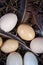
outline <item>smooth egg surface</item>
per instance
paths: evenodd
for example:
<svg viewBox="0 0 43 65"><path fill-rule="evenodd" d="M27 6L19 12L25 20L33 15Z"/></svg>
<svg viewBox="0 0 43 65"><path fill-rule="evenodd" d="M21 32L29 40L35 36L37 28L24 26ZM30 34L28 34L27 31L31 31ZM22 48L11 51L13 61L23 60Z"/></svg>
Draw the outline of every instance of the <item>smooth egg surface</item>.
<svg viewBox="0 0 43 65"><path fill-rule="evenodd" d="M0 39L0 48L2 46L3 42L1 36Z"/></svg>
<svg viewBox="0 0 43 65"><path fill-rule="evenodd" d="M9 54L7 58L6 65L23 65L23 63L22 58L20 54L16 52L12 52L14 53Z"/></svg>
<svg viewBox="0 0 43 65"><path fill-rule="evenodd" d="M30 52L27 52L24 56L24 65L38 65L38 61L34 54Z"/></svg>
<svg viewBox="0 0 43 65"><path fill-rule="evenodd" d="M8 32L12 30L16 25L18 19L17 18L16 14L10 13L3 15L0 20L0 25L1 29L5 31L6 32Z"/></svg>
<svg viewBox="0 0 43 65"><path fill-rule="evenodd" d="M32 40L35 36L35 32L32 27L26 24L22 24L18 26L17 32L20 37L24 40L28 41Z"/></svg>
<svg viewBox="0 0 43 65"><path fill-rule="evenodd" d="M39 37L34 39L33 39L30 44L30 47L33 52L38 53L43 53L43 38Z"/></svg>
<svg viewBox="0 0 43 65"><path fill-rule="evenodd" d="M17 40L9 39L7 40L6 40L1 48L1 52L2 51L6 53L9 53L17 50L19 45Z"/></svg>

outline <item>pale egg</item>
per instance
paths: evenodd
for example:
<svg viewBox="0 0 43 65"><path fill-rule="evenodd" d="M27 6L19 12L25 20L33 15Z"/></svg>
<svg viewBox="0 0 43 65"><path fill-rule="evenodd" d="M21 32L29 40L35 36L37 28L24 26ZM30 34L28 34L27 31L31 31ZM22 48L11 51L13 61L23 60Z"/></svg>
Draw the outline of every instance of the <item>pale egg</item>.
<svg viewBox="0 0 43 65"><path fill-rule="evenodd" d="M17 50L19 45L17 40L9 39L7 40L6 40L1 48L1 52L2 51L6 53L9 53Z"/></svg>
<svg viewBox="0 0 43 65"><path fill-rule="evenodd" d="M0 20L0 25L1 29L5 31L5 32L9 32L10 31L16 26L18 18L17 20L17 18L16 14L10 13L3 15Z"/></svg>
<svg viewBox="0 0 43 65"><path fill-rule="evenodd" d="M38 65L38 61L34 54L30 52L27 52L24 56L24 65Z"/></svg>
<svg viewBox="0 0 43 65"><path fill-rule="evenodd" d="M22 58L20 54L16 52L12 52L14 53L9 54L7 58L6 65L23 65L23 63Z"/></svg>
<svg viewBox="0 0 43 65"><path fill-rule="evenodd" d="M33 39L30 44L30 47L33 52L38 53L43 53L43 38L39 37L34 39Z"/></svg>
<svg viewBox="0 0 43 65"><path fill-rule="evenodd" d="M35 36L35 32L33 28L30 26L26 24L22 24L18 26L17 32L20 37L24 40L28 41L32 40Z"/></svg>
<svg viewBox="0 0 43 65"><path fill-rule="evenodd" d="M3 42L1 36L0 39L0 48L2 46Z"/></svg>

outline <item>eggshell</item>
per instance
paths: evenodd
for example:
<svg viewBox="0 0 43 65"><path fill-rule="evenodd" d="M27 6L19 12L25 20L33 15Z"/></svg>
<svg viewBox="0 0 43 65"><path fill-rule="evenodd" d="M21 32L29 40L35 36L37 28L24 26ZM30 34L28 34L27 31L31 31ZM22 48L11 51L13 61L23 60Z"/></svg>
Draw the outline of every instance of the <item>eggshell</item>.
<svg viewBox="0 0 43 65"><path fill-rule="evenodd" d="M5 31L5 32L9 32L10 31L15 27L17 22L17 18L16 14L10 13L3 15L0 20L1 24L1 29Z"/></svg>
<svg viewBox="0 0 43 65"><path fill-rule="evenodd" d="M0 39L0 48L2 46L3 42L1 36Z"/></svg>
<svg viewBox="0 0 43 65"><path fill-rule="evenodd" d="M6 65L23 65L22 58L20 54L16 52L12 52L14 53L9 54L7 58Z"/></svg>
<svg viewBox="0 0 43 65"><path fill-rule="evenodd" d="M24 56L24 65L38 65L38 63L37 59L34 54L30 53L32 52L27 52Z"/></svg>
<svg viewBox="0 0 43 65"><path fill-rule="evenodd" d="M20 37L24 40L28 41L32 40L35 36L35 32L32 27L26 24L22 24L18 26L17 32Z"/></svg>
<svg viewBox="0 0 43 65"><path fill-rule="evenodd" d="M34 39L33 39L30 44L30 47L33 52L38 53L43 53L43 38L39 37Z"/></svg>
<svg viewBox="0 0 43 65"><path fill-rule="evenodd" d="M11 39L7 40L6 40L1 48L1 52L2 51L6 53L9 53L17 50L17 49L19 45L18 46L18 41Z"/></svg>

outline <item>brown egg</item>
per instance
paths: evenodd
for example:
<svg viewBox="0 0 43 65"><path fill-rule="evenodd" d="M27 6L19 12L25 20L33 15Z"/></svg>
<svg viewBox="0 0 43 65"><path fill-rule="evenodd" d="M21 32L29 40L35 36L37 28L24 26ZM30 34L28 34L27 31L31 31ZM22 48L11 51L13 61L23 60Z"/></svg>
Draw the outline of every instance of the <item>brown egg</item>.
<svg viewBox="0 0 43 65"><path fill-rule="evenodd" d="M17 49L19 45L17 40L9 39L10 40L6 40L1 48L1 52L2 51L6 53L9 53L17 50Z"/></svg>
<svg viewBox="0 0 43 65"><path fill-rule="evenodd" d="M0 39L0 47L1 47L3 42L1 36Z"/></svg>
<svg viewBox="0 0 43 65"><path fill-rule="evenodd" d="M24 40L28 41L32 40L35 36L35 32L32 27L26 24L22 24L18 26L17 32L20 37Z"/></svg>

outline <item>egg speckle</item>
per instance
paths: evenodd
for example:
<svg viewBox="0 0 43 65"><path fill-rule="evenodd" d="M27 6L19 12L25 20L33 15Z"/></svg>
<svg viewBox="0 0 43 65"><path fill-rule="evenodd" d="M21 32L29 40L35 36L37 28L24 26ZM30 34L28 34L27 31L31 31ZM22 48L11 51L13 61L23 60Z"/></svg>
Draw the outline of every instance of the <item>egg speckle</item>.
<svg viewBox="0 0 43 65"><path fill-rule="evenodd" d="M3 15L0 20L0 25L1 29L5 31L5 32L9 32L10 31L15 27L17 22L17 18L16 14L10 13Z"/></svg>
<svg viewBox="0 0 43 65"><path fill-rule="evenodd" d="M12 52L14 53L9 54L7 58L6 65L23 65L22 58L20 54L16 52Z"/></svg>
<svg viewBox="0 0 43 65"><path fill-rule="evenodd" d="M9 53L17 50L19 45L17 40L9 39L7 40L6 40L1 48L1 52L2 51L6 53Z"/></svg>
<svg viewBox="0 0 43 65"><path fill-rule="evenodd" d="M0 39L0 48L2 46L3 42L1 36Z"/></svg>
<svg viewBox="0 0 43 65"><path fill-rule="evenodd" d="M30 53L32 52L27 52L24 56L24 65L38 65L38 61L34 54Z"/></svg>
<svg viewBox="0 0 43 65"><path fill-rule="evenodd" d="M17 32L20 37L24 40L28 41L32 40L35 36L35 32L32 27L26 24L22 24L18 26Z"/></svg>
<svg viewBox="0 0 43 65"><path fill-rule="evenodd" d="M43 38L39 37L34 39L33 39L30 44L30 47L33 52L38 53L43 53Z"/></svg>

